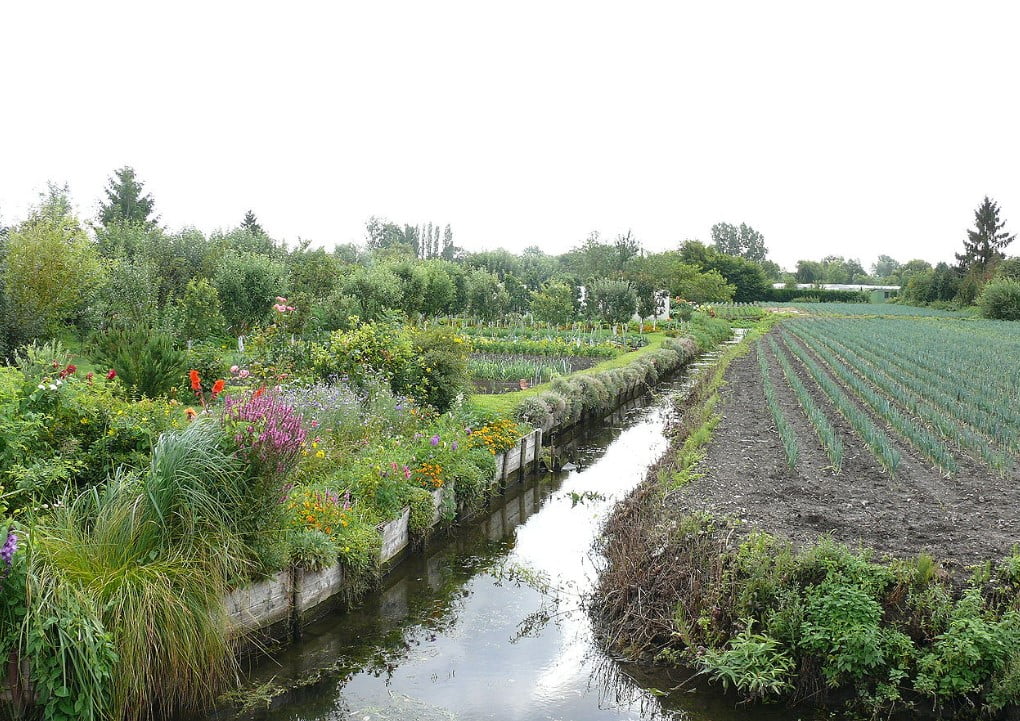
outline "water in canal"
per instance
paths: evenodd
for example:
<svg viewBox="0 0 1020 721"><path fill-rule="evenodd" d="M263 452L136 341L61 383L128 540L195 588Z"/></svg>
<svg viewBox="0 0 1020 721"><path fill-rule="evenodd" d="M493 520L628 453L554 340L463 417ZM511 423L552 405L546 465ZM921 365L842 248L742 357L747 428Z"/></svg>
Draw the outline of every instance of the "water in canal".
<svg viewBox="0 0 1020 721"><path fill-rule="evenodd" d="M677 386L666 385L655 395L633 402L603 422L582 430L564 456L578 468L513 486L451 538L432 542L425 552L407 559L354 611L330 615L306 629L302 640L254 669L253 681L287 683L300 679L317 679L277 699L265 718L294 721L422 719L520 720L715 719L771 718L769 710L735 710L731 699L687 688L662 694L678 681L652 675L639 667L618 664L597 649L581 601L596 579L591 544L614 502L628 494L664 450L663 430L669 407L665 394ZM776 718L791 718L788 712L777 711Z"/></svg>

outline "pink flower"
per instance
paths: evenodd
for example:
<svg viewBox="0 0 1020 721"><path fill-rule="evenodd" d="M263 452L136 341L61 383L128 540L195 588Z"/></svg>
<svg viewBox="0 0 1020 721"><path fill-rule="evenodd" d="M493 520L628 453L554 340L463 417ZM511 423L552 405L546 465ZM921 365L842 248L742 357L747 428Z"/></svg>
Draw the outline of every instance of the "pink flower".
<svg viewBox="0 0 1020 721"><path fill-rule="evenodd" d="M271 307L278 312L282 313L286 311L286 306L281 304L275 304Z"/></svg>
<svg viewBox="0 0 1020 721"><path fill-rule="evenodd" d="M281 296L277 296L275 299L278 304L285 304L287 300L286 298Z"/></svg>
<svg viewBox="0 0 1020 721"><path fill-rule="evenodd" d="M230 367L230 374L234 374L238 373L239 369L239 366L235 364Z"/></svg>
<svg viewBox="0 0 1020 721"><path fill-rule="evenodd" d="M243 379L249 377L250 373L247 369L243 369L238 372L238 377Z"/></svg>

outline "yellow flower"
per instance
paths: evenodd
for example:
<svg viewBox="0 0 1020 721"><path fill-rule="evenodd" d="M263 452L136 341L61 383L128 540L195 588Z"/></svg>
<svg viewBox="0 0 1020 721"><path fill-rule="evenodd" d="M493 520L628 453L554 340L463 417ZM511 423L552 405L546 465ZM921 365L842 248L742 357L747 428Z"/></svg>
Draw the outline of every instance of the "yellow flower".
<svg viewBox="0 0 1020 721"><path fill-rule="evenodd" d="M315 455L318 458L323 458L326 456L325 455L324 451L320 450L318 450Z"/></svg>

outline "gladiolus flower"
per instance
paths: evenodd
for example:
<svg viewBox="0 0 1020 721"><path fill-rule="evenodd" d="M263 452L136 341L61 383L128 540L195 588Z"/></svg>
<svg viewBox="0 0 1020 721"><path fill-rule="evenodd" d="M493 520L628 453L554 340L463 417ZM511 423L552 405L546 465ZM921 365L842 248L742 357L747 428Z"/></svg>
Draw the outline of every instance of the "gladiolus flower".
<svg viewBox="0 0 1020 721"><path fill-rule="evenodd" d="M189 374L191 389L196 392L201 392L201 384L199 374L197 370L193 369L189 371Z"/></svg>
<svg viewBox="0 0 1020 721"><path fill-rule="evenodd" d="M214 384L212 388L212 393L213 397L217 396L219 393L223 392L225 385L225 381L222 379L218 379Z"/></svg>
<svg viewBox="0 0 1020 721"><path fill-rule="evenodd" d="M115 378L117 374L115 370L111 368L106 375L106 380L111 380Z"/></svg>

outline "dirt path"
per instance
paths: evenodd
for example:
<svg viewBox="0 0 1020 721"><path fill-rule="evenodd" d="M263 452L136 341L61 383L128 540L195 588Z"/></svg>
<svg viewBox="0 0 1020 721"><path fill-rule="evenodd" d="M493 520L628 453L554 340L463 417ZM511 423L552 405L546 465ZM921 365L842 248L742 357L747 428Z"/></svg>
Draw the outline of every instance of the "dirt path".
<svg viewBox="0 0 1020 721"><path fill-rule="evenodd" d="M819 406L823 408L846 445L842 471L836 475L767 345L765 347L783 412L796 429L802 455L795 470L788 469L780 439L765 403L757 357L754 350L731 365L727 375L728 385L722 392L722 416L699 470L704 476L670 496L682 511L700 510L744 519L750 528L761 529L804 545L824 533L852 546L863 545L881 553L905 558L924 552L944 561L954 575L961 575L967 566L1006 555L1020 539L1018 508L1020 482L1015 473L1004 478L979 463L960 457L961 471L950 479L914 453L904 441L896 443L903 459L894 477L882 469L867 447L794 359L793 365ZM886 429L891 439L899 439L890 429Z"/></svg>

